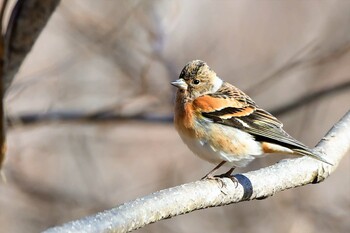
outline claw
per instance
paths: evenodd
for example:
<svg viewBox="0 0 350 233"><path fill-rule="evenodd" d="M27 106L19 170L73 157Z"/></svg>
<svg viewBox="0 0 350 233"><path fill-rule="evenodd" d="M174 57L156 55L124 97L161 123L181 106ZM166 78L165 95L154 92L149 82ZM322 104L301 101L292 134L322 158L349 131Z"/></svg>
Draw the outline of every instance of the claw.
<svg viewBox="0 0 350 233"><path fill-rule="evenodd" d="M238 182L239 183L236 177L235 177L231 175L235 168L234 166L233 168L232 168L228 171L227 172L220 175L215 176L215 177L222 178L227 178L231 179L231 181L235 184L235 188L239 187L238 186Z"/></svg>
<svg viewBox="0 0 350 233"><path fill-rule="evenodd" d="M226 185L222 180L221 177L217 176L210 175L209 177L208 175L204 177L200 180L213 180L217 181L217 182L219 185L220 190L223 194L227 195L227 191L226 193L223 189L227 186Z"/></svg>
<svg viewBox="0 0 350 233"><path fill-rule="evenodd" d="M215 171L216 171L227 161L222 161L221 163L216 166L216 167L203 177L202 176L201 180L215 180L222 185L220 187L222 193L226 195L228 194L222 190L226 187L226 184L220 179L223 178L227 178L231 179L233 183L234 183L236 188L238 187L238 180L233 176L231 176L232 172L234 171L235 167L233 167L225 173L224 173L220 175L213 175Z"/></svg>

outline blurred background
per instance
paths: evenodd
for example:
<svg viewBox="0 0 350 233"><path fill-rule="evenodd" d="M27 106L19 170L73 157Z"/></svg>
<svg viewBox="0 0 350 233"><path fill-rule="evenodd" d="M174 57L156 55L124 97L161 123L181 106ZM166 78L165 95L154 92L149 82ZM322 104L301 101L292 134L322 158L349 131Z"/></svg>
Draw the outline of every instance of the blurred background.
<svg viewBox="0 0 350 233"><path fill-rule="evenodd" d="M177 78L184 65L190 60L199 59L206 61L221 78L235 85L247 93L264 109L274 112L283 123L287 132L310 147L314 146L334 124L350 109L350 1L241 1L187 0L168 1L164 0L128 1L62 0L22 66L6 96L6 110L10 123L7 130L8 154L3 168L8 182L0 184L0 220L1 232L38 232L52 226L95 213L158 190L197 180L214 166L195 157L181 141L171 122L175 89L168 83ZM136 232L286 232L290 233L309 232L350 232L350 155L344 158L336 171L322 183L285 191L267 199L202 210L146 226ZM270 165L285 157L272 156L257 160L246 168L235 170L241 173Z"/></svg>

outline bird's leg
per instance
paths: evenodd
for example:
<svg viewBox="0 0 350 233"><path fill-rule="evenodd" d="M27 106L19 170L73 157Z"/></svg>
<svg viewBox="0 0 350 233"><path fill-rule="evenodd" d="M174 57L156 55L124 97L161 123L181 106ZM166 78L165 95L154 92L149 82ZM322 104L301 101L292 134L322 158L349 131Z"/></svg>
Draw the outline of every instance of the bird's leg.
<svg viewBox="0 0 350 233"><path fill-rule="evenodd" d="M215 179L215 177L213 175L220 167L226 163L226 161L223 161L221 162L215 167L207 174L203 177L202 176L201 180L210 179Z"/></svg>
<svg viewBox="0 0 350 233"><path fill-rule="evenodd" d="M232 168L227 171L227 172L217 176L221 178L226 177L231 178L231 175L233 171L234 171L236 167L232 167Z"/></svg>
<svg viewBox="0 0 350 233"><path fill-rule="evenodd" d="M225 177L230 178L235 184L237 188L238 185L238 180L233 176L231 176L232 172L234 171L236 167L232 167L232 168L227 171L227 172L220 175L214 176L216 177L223 178Z"/></svg>

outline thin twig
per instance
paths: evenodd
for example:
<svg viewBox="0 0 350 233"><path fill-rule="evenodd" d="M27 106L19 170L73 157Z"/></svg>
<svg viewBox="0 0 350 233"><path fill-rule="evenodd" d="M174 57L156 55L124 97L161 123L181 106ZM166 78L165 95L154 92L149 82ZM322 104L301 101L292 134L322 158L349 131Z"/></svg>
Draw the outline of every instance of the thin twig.
<svg viewBox="0 0 350 233"><path fill-rule="evenodd" d="M290 103L286 104L281 107L273 109L270 112L274 115L278 116L283 115L292 111L296 109L311 103L315 101L319 101L322 98L335 94L342 92L346 90L350 89L350 79L349 81L321 90L308 94L297 99Z"/></svg>

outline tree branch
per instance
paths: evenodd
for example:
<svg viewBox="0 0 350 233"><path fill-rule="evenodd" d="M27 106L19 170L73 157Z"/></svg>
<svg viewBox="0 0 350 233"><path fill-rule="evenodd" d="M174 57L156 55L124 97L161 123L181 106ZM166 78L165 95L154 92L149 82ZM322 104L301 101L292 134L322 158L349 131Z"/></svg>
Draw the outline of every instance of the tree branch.
<svg viewBox="0 0 350 233"><path fill-rule="evenodd" d="M1 167L5 157L6 151L6 132L5 115L3 99L6 91L12 82L14 77L21 65L23 61L31 49L40 33L46 24L52 13L58 4L60 0L18 0L13 8L7 27L5 35L2 35L3 27L4 13L7 7L7 1L4 1L0 10L0 88L0 174L3 178L1 171Z"/></svg>
<svg viewBox="0 0 350 233"><path fill-rule="evenodd" d="M5 126L4 105L3 101L4 91L4 75L5 53L5 49L4 38L2 34L3 28L3 21L5 9L8 2L7 1L3 1L0 12L0 175L4 181L5 179L2 172L1 167L5 157L6 149Z"/></svg>
<svg viewBox="0 0 350 233"><path fill-rule="evenodd" d="M45 233L76 232L128 232L142 227L153 222L198 210L210 207L226 205L243 201L266 198L284 190L308 184L320 182L329 176L337 167L341 160L350 149L350 110L346 115L336 124L318 144L314 150L325 155L324 156L335 165L332 166L307 157L303 157L295 159L287 159L269 167L254 171L242 174L236 174L235 176L239 182L237 186L228 178L222 178L220 182L213 180L198 181L163 190L121 205L115 208L56 227L46 230Z"/></svg>
<svg viewBox="0 0 350 233"><path fill-rule="evenodd" d="M7 116L6 121L8 126L11 127L18 125L22 126L55 121L60 121L67 122L71 121L98 122L113 121L134 120L150 122L173 123L173 115L167 115L143 114L142 110L136 114L124 114L116 113L116 109L120 109L124 106L117 106L113 105L106 108L102 108L90 113L82 111L76 110L51 111L46 113L26 113L19 115ZM326 97L346 91L350 88L350 80L342 83L304 95L299 98L274 109L269 110L269 112L276 116L281 116L301 107Z"/></svg>
<svg viewBox="0 0 350 233"><path fill-rule="evenodd" d="M4 81L4 91L6 91L12 82L14 77L22 63L34 44L40 33L45 26L56 7L59 4L60 0L18 0L13 10L7 27L5 39L5 53L6 57L5 62L5 71L3 79Z"/></svg>
<svg viewBox="0 0 350 233"><path fill-rule="evenodd" d="M350 81L347 81L342 83L326 88L328 89L322 89L309 94L304 95L297 99L278 108L276 108L270 111L273 115L277 115L280 116L290 112L300 107L304 106L322 98L348 90L350 87Z"/></svg>

